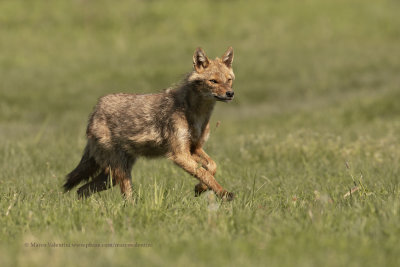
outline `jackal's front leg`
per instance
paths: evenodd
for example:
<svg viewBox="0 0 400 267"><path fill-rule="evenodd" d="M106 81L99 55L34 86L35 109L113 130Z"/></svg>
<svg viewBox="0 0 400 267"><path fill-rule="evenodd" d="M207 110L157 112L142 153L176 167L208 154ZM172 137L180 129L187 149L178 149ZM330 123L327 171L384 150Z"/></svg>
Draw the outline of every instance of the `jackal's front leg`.
<svg viewBox="0 0 400 267"><path fill-rule="evenodd" d="M201 148L197 149L196 149L192 155L194 160L199 164L200 164L214 176L215 176L217 166L216 164L205 151ZM201 182L196 185L194 190L195 192L195 196L198 196L204 192L210 189L207 185Z"/></svg>
<svg viewBox="0 0 400 267"><path fill-rule="evenodd" d="M198 179L209 188L215 192L218 196L224 199L229 201L233 199L233 194L227 191L217 182L212 174L207 170L203 167L198 165L196 161L190 153L180 153L170 157L177 165L181 167L186 171Z"/></svg>
<svg viewBox="0 0 400 267"><path fill-rule="evenodd" d="M206 169L214 176L215 176L217 168L217 166L216 164L206 152L201 148L197 149L196 149L192 155L194 159Z"/></svg>

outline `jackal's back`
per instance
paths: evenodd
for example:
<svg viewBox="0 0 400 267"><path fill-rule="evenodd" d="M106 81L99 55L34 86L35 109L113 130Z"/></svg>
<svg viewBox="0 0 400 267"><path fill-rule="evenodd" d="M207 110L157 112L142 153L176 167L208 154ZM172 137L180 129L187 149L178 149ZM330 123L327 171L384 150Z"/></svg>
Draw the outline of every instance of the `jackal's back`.
<svg viewBox="0 0 400 267"><path fill-rule="evenodd" d="M132 94L112 94L100 98L94 110L89 119L87 134L91 150L102 150L100 151L93 151L93 155L103 154L123 154L135 156L160 156L168 152L168 140L171 130L170 118L168 116L173 108L174 104L172 99L165 93L157 94L144 94L140 95Z"/></svg>

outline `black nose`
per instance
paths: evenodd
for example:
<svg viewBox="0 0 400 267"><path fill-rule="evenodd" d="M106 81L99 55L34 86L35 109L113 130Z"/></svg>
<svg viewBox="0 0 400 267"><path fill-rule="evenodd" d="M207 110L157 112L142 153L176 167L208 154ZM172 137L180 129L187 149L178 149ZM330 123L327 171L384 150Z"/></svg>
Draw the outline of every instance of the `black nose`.
<svg viewBox="0 0 400 267"><path fill-rule="evenodd" d="M227 91L226 94L227 97L233 97L234 95L234 91Z"/></svg>

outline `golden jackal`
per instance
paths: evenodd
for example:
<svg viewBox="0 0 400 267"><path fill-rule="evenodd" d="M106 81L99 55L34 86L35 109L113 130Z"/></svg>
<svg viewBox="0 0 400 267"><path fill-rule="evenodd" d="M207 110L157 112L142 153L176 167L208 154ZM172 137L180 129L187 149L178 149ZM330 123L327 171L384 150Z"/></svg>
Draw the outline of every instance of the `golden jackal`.
<svg viewBox="0 0 400 267"><path fill-rule="evenodd" d="M209 189L213 190L219 197L228 200L233 200L233 194L228 192L215 180L216 164L206 153L202 148L209 135L209 121L216 101L230 102L234 96L232 84L235 77L232 69L233 55L233 50L231 46L220 59L210 60L201 48L197 48L193 56L194 70L186 76L181 84L157 94L112 94L101 97L89 119L86 133L88 141L81 160L77 167L67 175L67 180L64 186L65 191L69 191L81 182L91 180L77 190L80 198L110 188L112 184L118 184L122 194L126 197L131 197L131 168L139 156L154 157L164 155L200 181L195 187L196 196ZM110 173L112 178L112 183L108 183Z"/></svg>

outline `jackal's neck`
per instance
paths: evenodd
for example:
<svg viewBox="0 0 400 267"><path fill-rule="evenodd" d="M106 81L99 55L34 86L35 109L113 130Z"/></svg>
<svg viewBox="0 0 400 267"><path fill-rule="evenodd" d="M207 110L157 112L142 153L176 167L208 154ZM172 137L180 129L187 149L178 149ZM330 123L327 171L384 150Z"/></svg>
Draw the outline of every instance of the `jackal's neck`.
<svg viewBox="0 0 400 267"><path fill-rule="evenodd" d="M205 97L196 90L196 88L188 88L186 96L186 102L189 108L191 113L201 115L209 114L210 117L216 102L213 98L207 97Z"/></svg>
<svg viewBox="0 0 400 267"><path fill-rule="evenodd" d="M194 82L190 82L188 83L184 83L178 90L181 97L181 101L183 101L186 115L190 121L204 120L204 121L208 122L214 108L216 102L213 98L207 97L200 93L198 86L201 86L201 84Z"/></svg>

